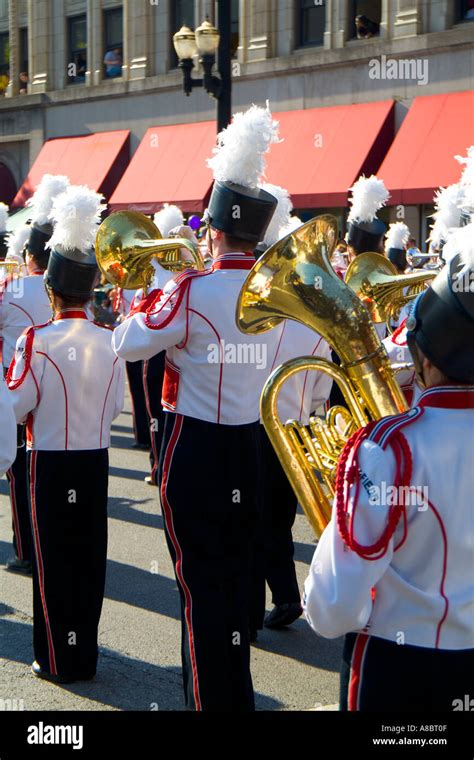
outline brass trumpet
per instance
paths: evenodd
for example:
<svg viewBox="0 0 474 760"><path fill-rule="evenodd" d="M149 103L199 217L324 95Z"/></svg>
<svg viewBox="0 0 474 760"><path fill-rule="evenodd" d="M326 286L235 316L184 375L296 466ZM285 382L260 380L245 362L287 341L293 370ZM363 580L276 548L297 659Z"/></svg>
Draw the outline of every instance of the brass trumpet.
<svg viewBox="0 0 474 760"><path fill-rule="evenodd" d="M10 261L2 260L0 263L0 274L4 270L8 270L10 267L14 272L15 268L17 270L15 276L20 279L23 275L22 268L22 264L17 261ZM0 276L0 282L2 279L1 274ZM7 276L7 271L5 271L5 275Z"/></svg>
<svg viewBox="0 0 474 760"><path fill-rule="evenodd" d="M113 285L126 289L148 288L152 280L154 271L150 261L155 256L163 267L172 271L181 271L191 268L204 270L204 263L197 247L185 238L171 238L163 239L159 230L149 218L142 214L130 211L120 211L112 214L103 221L98 230L95 247L98 266L108 281ZM191 255L191 261L184 260L180 253L184 247Z"/></svg>
<svg viewBox="0 0 474 760"><path fill-rule="evenodd" d="M386 352L376 332L368 311L354 292L336 275L329 261L337 236L337 223L335 217L324 215L311 220L269 248L258 260L245 281L238 300L236 316L237 324L244 333L258 334L275 326L283 319L293 319L317 331L337 352L341 359L341 367L325 359L314 357L301 357L278 367L271 375L262 392L260 409L263 424L298 499L316 534L320 534L330 518L338 457L346 440L353 431L365 425L371 420L407 410L407 403L397 383ZM330 409L324 422L313 417L308 428L297 421L284 422L279 419L277 412L278 394L284 382L296 372L308 370L325 372L339 385L349 408L338 407Z"/></svg>
<svg viewBox="0 0 474 760"><path fill-rule="evenodd" d="M391 261L381 254L373 252L367 252L357 256L351 263L346 271L345 282L359 297L363 301L375 323L386 322L389 327L391 322L398 319L401 308L414 298L417 294L423 290L427 282L436 277L436 272L429 272L422 270L408 274L399 274Z"/></svg>

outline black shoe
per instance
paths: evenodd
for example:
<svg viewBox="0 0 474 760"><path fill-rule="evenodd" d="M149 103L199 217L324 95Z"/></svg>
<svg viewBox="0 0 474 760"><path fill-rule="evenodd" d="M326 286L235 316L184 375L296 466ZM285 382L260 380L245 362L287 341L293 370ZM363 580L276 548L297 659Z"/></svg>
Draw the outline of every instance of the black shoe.
<svg viewBox="0 0 474 760"><path fill-rule="evenodd" d="M289 625L302 615L303 611L300 602L292 603L275 606L273 610L266 616L264 623L265 627L273 629L279 629Z"/></svg>
<svg viewBox="0 0 474 760"><path fill-rule="evenodd" d="M146 444L144 444L135 442L130 446L134 449L139 450L148 451L150 450L150 446Z"/></svg>
<svg viewBox="0 0 474 760"><path fill-rule="evenodd" d="M153 480L151 476L146 476L144 479L145 483L146 483L150 486L157 486L157 483Z"/></svg>
<svg viewBox="0 0 474 760"><path fill-rule="evenodd" d="M66 684L73 683L76 679L72 677L63 676L59 675L55 675L43 669L36 660L32 664L31 669L32 673L37 677L51 682L57 684Z"/></svg>
<svg viewBox="0 0 474 760"><path fill-rule="evenodd" d="M31 561L19 559L17 556L8 560L6 564L6 569L9 571L26 575L32 575L32 565Z"/></svg>

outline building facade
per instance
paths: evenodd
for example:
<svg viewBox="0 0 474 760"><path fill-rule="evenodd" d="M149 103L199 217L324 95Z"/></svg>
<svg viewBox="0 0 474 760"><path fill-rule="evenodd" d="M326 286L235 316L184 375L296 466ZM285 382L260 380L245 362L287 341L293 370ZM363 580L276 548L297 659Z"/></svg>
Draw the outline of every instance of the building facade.
<svg viewBox="0 0 474 760"><path fill-rule="evenodd" d="M182 77L172 45L172 35L185 23L195 29L207 16L218 24L213 0L0 0L0 85L5 91L0 103L0 176L9 176L18 189L46 139L130 128L132 153L150 126L207 120L215 118L215 102L200 88L186 98L182 90ZM232 27L234 55L232 66L232 98L234 111L269 99L273 111L288 110L396 99L396 123L400 125L414 97L473 89L474 0L232 0ZM409 61L404 74L391 78L375 63L390 59ZM360 15L370 20L358 31L355 19Z"/></svg>

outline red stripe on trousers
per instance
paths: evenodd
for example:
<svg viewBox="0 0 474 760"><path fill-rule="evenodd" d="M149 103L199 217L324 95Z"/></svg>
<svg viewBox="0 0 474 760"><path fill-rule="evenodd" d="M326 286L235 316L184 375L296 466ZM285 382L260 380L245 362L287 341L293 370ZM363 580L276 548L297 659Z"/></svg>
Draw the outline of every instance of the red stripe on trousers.
<svg viewBox="0 0 474 760"><path fill-rule="evenodd" d="M360 694L362 678L362 670L364 658L369 639L368 634L358 634L355 642L351 660L351 667L348 698L348 711L359 711Z"/></svg>
<svg viewBox="0 0 474 760"><path fill-rule="evenodd" d="M30 490L33 536L35 544L36 557L38 572L38 578L47 634L49 659L50 671L53 675L57 675L55 655L52 635L46 601L44 587L44 570L40 544L39 534L36 511L35 487L36 475L36 464L37 452L35 450L31 452L30 475Z"/></svg>
<svg viewBox="0 0 474 760"><path fill-rule="evenodd" d="M175 448L178 442L183 423L183 415L175 414L176 418L173 429L166 451L163 466L161 489L161 498L166 526L176 554L176 563L175 567L176 575L185 596L185 619L188 631L191 662L193 677L193 688L196 711L201 711L201 706L196 658L192 622L192 597L183 575L182 568L183 560L181 548L175 533L171 508L167 498L167 488L170 469Z"/></svg>

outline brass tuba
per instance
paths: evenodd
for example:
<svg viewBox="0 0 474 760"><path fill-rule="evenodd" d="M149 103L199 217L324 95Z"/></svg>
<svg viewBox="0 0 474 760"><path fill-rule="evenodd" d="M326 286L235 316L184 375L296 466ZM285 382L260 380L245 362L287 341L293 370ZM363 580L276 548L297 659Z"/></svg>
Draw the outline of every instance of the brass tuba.
<svg viewBox="0 0 474 760"><path fill-rule="evenodd" d="M119 211L112 214L103 221L98 230L95 247L98 266L109 282L124 289L148 288L153 277L152 257L156 257L162 266L171 271L180 271L191 268L204 270L204 263L200 253L196 246L185 238L173 238L163 239L157 226L145 215L131 211ZM182 247L191 254L192 261L182 260L181 253Z"/></svg>
<svg viewBox="0 0 474 760"><path fill-rule="evenodd" d="M341 366L317 357L301 357L278 367L270 376L263 390L261 400L261 416L264 426L297 497L316 534L320 534L329 520L332 508L333 488L338 457L346 440L353 431L365 425L371 420L407 410L406 401L396 381L385 350L376 332L368 312L361 300L336 274L330 265L330 257L336 241L337 223L335 217L324 215L311 220L269 248L254 265L241 289L236 312L237 324L244 333L258 334L275 326L283 319L293 319L317 331L337 352L341 359ZM350 410L339 406L330 409L324 422L312 417L309 428L294 420L284 424L277 415L278 394L285 381L295 373L307 370L326 372L339 385Z"/></svg>
<svg viewBox="0 0 474 760"><path fill-rule="evenodd" d="M345 282L359 297L364 303L368 309L372 320L376 323L386 322L390 330L390 323L398 318L401 308L415 297L437 273L421 270L408 274L398 274L396 269L392 262L384 256L375 252L367 252L359 255L350 263L345 275Z"/></svg>

